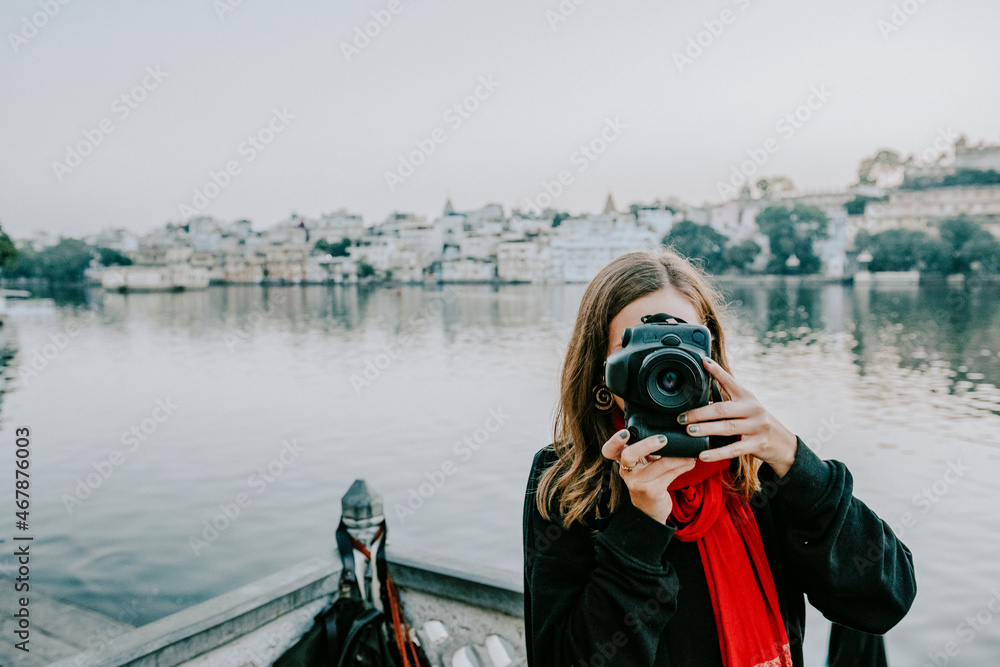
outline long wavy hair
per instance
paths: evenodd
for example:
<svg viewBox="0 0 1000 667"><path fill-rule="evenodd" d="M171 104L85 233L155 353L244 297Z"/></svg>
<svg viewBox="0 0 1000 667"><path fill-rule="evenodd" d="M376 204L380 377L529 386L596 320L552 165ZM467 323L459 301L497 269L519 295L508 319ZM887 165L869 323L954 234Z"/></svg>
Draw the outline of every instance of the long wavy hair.
<svg viewBox="0 0 1000 667"><path fill-rule="evenodd" d="M704 270L662 245L656 250L627 253L615 259L602 269L585 290L562 367L560 401L555 421L553 446L558 460L542 474L537 488L536 503L541 516L552 521L552 510L557 508L563 527L568 528L575 520L583 523L597 502L606 461L601 452L603 445L615 433L610 412L601 412L595 407L593 388L603 380L603 364L608 351L611 322L627 305L644 296L671 286L690 301L712 334L711 357L729 372L722 318L728 316L723 296L712 287ZM751 455L742 455L728 490L748 498L760 487L757 470L761 462ZM612 475L608 508L612 513L628 491L619 475ZM719 392L724 401L731 397L720 385Z"/></svg>

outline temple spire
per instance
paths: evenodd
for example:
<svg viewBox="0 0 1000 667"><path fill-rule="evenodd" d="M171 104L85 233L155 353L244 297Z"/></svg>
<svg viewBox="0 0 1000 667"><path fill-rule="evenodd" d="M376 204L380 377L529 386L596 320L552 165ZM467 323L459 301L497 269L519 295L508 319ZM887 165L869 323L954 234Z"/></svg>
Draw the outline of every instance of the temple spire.
<svg viewBox="0 0 1000 667"><path fill-rule="evenodd" d="M444 209L444 215L450 215L454 213L453 205L450 197L448 197L445 204Z"/></svg>
<svg viewBox="0 0 1000 667"><path fill-rule="evenodd" d="M606 202L603 212L604 214L615 213L616 209L611 193L609 193Z"/></svg>

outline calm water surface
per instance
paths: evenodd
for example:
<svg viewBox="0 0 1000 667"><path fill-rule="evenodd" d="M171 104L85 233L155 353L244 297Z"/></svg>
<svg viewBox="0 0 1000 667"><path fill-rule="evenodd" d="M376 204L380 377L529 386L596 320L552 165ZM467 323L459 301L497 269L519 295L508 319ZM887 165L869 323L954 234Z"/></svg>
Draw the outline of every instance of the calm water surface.
<svg viewBox="0 0 1000 667"><path fill-rule="evenodd" d="M535 451L549 442L562 354L584 285L371 289L311 287L215 287L196 293L126 296L95 291L54 294L52 302L13 303L0 338L7 364L0 410L0 441L10 444L17 425L33 428L32 486L33 584L135 624L146 623L333 548L340 497L355 478L364 478L383 494L393 543L518 571L521 563L520 519L527 471ZM886 638L895 665L932 665L930 655L951 648L951 665L992 665L1000 663L1000 616L987 608L1000 604L1000 292L995 288L798 286L766 287L724 284L733 317L728 335L734 372L776 416L826 458L843 460L854 474L855 494L888 521L914 553L920 591L910 615ZM813 612L805 649L813 664L822 664L826 621ZM3 469L13 469L12 447L3 446ZM484 429L492 415L503 423L494 433ZM14 570L10 555L0 558L3 573Z"/></svg>

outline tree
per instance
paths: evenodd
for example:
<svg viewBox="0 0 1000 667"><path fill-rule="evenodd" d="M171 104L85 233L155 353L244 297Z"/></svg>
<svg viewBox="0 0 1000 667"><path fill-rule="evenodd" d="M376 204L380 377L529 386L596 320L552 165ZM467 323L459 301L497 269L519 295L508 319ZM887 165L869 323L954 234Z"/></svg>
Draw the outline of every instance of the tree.
<svg viewBox="0 0 1000 667"><path fill-rule="evenodd" d="M339 257L348 256L348 249L352 243L351 238L343 237L340 242L332 243L324 239L318 240L314 246L315 251L322 254L329 254L334 257Z"/></svg>
<svg viewBox="0 0 1000 667"><path fill-rule="evenodd" d="M558 227L564 219L571 217L569 214L564 212L554 214L556 215L553 218L552 227Z"/></svg>
<svg viewBox="0 0 1000 667"><path fill-rule="evenodd" d="M373 266L364 260L363 259L358 262L358 267L357 274L359 278L364 278L372 276L375 274L375 270Z"/></svg>
<svg viewBox="0 0 1000 667"><path fill-rule="evenodd" d="M860 185L887 185L897 181L903 168L903 163L898 153L892 150L885 149L878 152L873 156L862 161L859 166L858 181Z"/></svg>
<svg viewBox="0 0 1000 667"><path fill-rule="evenodd" d="M844 206L849 215L864 215L867 203L871 201L884 201L884 198L873 197L857 194L854 199L845 203Z"/></svg>
<svg viewBox="0 0 1000 667"><path fill-rule="evenodd" d="M975 270L995 271L1000 259L1000 242L989 232L969 217L963 215L955 218L942 221L939 226L940 240L947 257L942 263L946 273L960 273L967 274Z"/></svg>
<svg viewBox="0 0 1000 667"><path fill-rule="evenodd" d="M683 221L674 225L671 230L663 239L664 244L672 246L680 254L691 259L698 259L704 262L703 268L710 273L720 273L725 270L727 263L724 256L724 250L727 238L708 225L703 225L690 221Z"/></svg>
<svg viewBox="0 0 1000 667"><path fill-rule="evenodd" d="M762 249L760 245L750 237L737 244L725 248L724 253L724 257L727 264L742 271L746 271L748 266L752 263L760 253Z"/></svg>
<svg viewBox="0 0 1000 667"><path fill-rule="evenodd" d="M995 170L983 170L963 168L958 170L954 173L942 176L919 176L906 179L900 186L901 189L918 190L943 187L949 187L973 185L991 185L1000 184L1000 173Z"/></svg>
<svg viewBox="0 0 1000 667"><path fill-rule="evenodd" d="M768 207L758 215L757 222L762 232L768 236L771 256L767 268L768 273L788 273L786 262L793 253L799 261L798 272L806 274L817 273L821 267L821 261L814 251L814 242L828 237L828 217L817 207L796 203L792 209L781 205Z"/></svg>
<svg viewBox="0 0 1000 667"><path fill-rule="evenodd" d="M7 272L11 277L18 278L30 278L38 276L38 252L34 250L31 246L26 246L20 250L16 259L12 264L11 268Z"/></svg>
<svg viewBox="0 0 1000 667"><path fill-rule="evenodd" d="M130 258L116 250L108 248L96 247L101 265L106 266L128 266L134 264Z"/></svg>
<svg viewBox="0 0 1000 667"><path fill-rule="evenodd" d="M12 270L17 264L19 253L13 242L7 234L0 229L0 268L6 272Z"/></svg>
<svg viewBox="0 0 1000 667"><path fill-rule="evenodd" d="M35 271L37 276L59 283L77 283L83 281L84 272L89 265L95 254L95 249L79 239L63 238L55 245L44 249L37 254Z"/></svg>
<svg viewBox="0 0 1000 667"><path fill-rule="evenodd" d="M873 235L867 240L866 247L872 253L872 260L868 267L872 272L883 271L906 271L917 268L922 256L929 237L923 231L900 229L890 229Z"/></svg>
<svg viewBox="0 0 1000 667"><path fill-rule="evenodd" d="M937 273L950 273L953 263L952 252L948 244L938 238L927 238L920 250L920 259L917 267L922 271Z"/></svg>

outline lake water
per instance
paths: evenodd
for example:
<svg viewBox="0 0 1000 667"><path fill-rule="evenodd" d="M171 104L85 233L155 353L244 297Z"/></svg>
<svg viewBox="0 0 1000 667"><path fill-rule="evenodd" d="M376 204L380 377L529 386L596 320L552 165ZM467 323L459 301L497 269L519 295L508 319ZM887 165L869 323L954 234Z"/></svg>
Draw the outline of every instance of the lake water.
<svg viewBox="0 0 1000 667"><path fill-rule="evenodd" d="M14 302L0 338L9 358L0 410L3 467L13 469L13 428L27 425L33 432L31 533L35 535L32 584L135 624L146 623L333 548L340 498L355 478L364 478L383 494L392 543L520 571L520 522L526 474L535 450L550 442L559 365L584 286L460 286L439 288L215 287L193 293L121 295L91 291L55 294L51 305ZM933 665L931 655L951 650L951 665L997 665L1000 642L1000 591L1000 290L995 287L763 286L723 284L735 320L729 335L733 370L774 415L826 457L844 461L854 474L855 494L887 520L913 551L919 590L913 610L887 637L893 665ZM821 664L827 633L820 615L811 614L806 650L813 664ZM13 558L0 557L3 572L13 571ZM491 416L503 423L498 430L484 430ZM238 519L225 519L242 502Z"/></svg>

